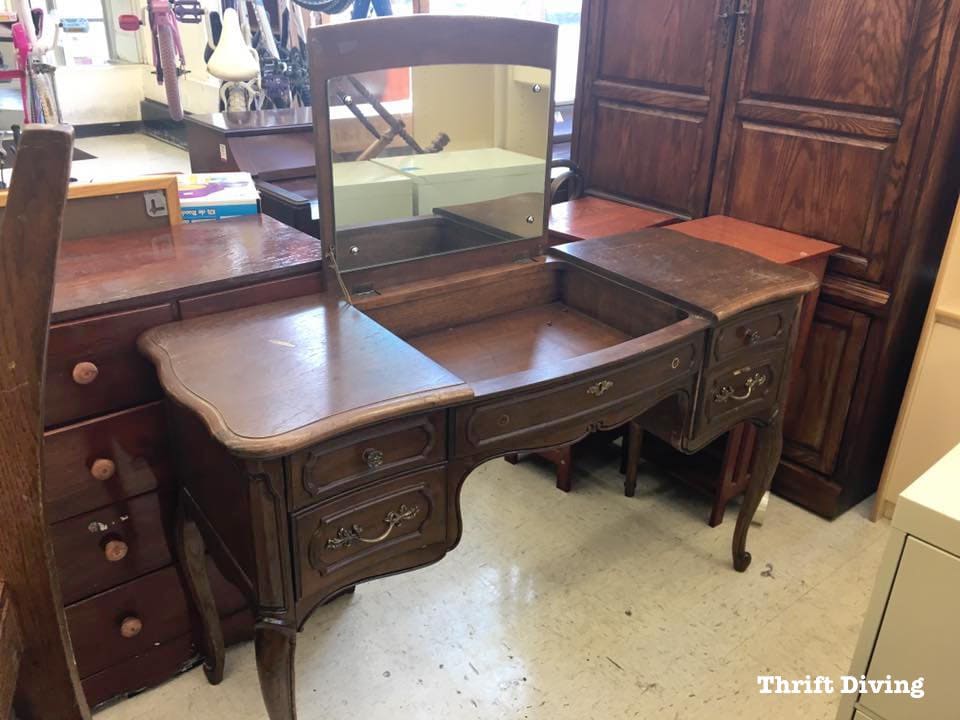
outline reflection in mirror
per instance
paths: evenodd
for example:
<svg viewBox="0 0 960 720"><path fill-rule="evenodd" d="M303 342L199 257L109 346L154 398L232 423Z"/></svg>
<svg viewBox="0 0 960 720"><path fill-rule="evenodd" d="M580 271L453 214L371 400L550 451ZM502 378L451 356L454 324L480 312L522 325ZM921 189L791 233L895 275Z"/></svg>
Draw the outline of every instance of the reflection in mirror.
<svg viewBox="0 0 960 720"><path fill-rule="evenodd" d="M421 66L389 69L330 79L328 85L337 257L341 270L373 266L503 242L543 236L551 94L551 71L540 68L491 64Z"/></svg>

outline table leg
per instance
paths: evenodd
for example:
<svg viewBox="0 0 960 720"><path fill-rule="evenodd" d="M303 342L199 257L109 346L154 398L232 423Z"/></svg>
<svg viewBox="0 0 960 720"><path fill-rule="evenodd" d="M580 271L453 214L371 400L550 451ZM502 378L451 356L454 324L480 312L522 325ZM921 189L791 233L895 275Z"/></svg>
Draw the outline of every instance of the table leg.
<svg viewBox="0 0 960 720"><path fill-rule="evenodd" d="M207 572L205 544L196 522L189 517L186 508L181 504L177 512L175 538L176 550L181 567L185 575L189 591L202 622L202 647L204 658L204 671L209 682L214 685L218 684L223 680L225 658L224 641L219 614Z"/></svg>
<svg viewBox="0 0 960 720"><path fill-rule="evenodd" d="M296 641L296 629L262 620L255 628L255 649L257 668L263 699L270 720L296 720L294 661Z"/></svg>
<svg viewBox="0 0 960 720"><path fill-rule="evenodd" d="M626 453L624 491L626 497L635 497L640 455L642 450L643 434L643 429L637 421L634 420L628 423L627 432L623 441L626 447Z"/></svg>
<svg viewBox="0 0 960 720"><path fill-rule="evenodd" d="M732 547L734 568L742 573L750 566L751 556L746 550L746 539L753 517L764 495L769 489L780 459L783 444L782 423L782 415L778 414L769 424L758 429L751 470L751 475L737 520Z"/></svg>

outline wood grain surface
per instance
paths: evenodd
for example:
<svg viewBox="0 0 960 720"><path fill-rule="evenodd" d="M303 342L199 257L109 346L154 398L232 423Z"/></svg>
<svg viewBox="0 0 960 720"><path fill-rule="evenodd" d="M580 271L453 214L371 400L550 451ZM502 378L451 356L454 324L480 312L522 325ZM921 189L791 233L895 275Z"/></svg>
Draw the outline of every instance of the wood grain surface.
<svg viewBox="0 0 960 720"><path fill-rule="evenodd" d="M669 224L678 220L674 216L597 197L586 197L552 205L549 221L549 233L552 242L568 242L592 239Z"/></svg>
<svg viewBox="0 0 960 720"><path fill-rule="evenodd" d="M12 184L0 233L0 373L0 475L0 515L5 519L0 530L0 576L16 594L25 644L15 702L17 713L23 717L75 720L90 717L81 689L70 639L66 629L60 589L42 503L43 376L54 275L67 190L73 136L69 128L33 127L24 130L14 169Z"/></svg>

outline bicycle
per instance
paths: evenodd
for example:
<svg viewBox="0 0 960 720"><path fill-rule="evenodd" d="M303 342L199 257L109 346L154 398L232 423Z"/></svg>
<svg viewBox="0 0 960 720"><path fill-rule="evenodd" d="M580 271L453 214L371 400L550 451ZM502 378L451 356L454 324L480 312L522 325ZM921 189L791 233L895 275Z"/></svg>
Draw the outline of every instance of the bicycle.
<svg viewBox="0 0 960 720"><path fill-rule="evenodd" d="M16 53L25 121L37 123L58 123L62 121L54 77L55 66L45 62L44 58L57 42L59 30L59 23L55 15L31 7L30 0L16 0L15 9L19 20L12 28L12 37Z"/></svg>
<svg viewBox="0 0 960 720"><path fill-rule="evenodd" d="M149 0L145 9L147 17L146 23L140 16L128 14L120 15L118 19L120 28L127 31L137 31L144 25L148 25L151 30L153 58L158 85L163 85L171 118L176 121L183 120L183 112L179 86L179 77L187 72L184 53L177 24L178 22L193 24L200 23L204 12L198 0Z"/></svg>

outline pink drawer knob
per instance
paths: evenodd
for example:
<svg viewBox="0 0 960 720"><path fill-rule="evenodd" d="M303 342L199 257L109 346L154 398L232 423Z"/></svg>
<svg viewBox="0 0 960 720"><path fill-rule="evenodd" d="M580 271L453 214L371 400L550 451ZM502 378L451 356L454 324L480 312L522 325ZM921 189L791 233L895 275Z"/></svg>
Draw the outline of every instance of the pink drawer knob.
<svg viewBox="0 0 960 720"><path fill-rule="evenodd" d="M95 381L98 375L99 371L98 367L92 362L85 361L76 364L72 371L72 377L75 383L82 385L88 385Z"/></svg>
<svg viewBox="0 0 960 720"><path fill-rule="evenodd" d="M112 460L104 458L98 458L91 464L90 471L91 476L98 481L105 481L110 479L115 475L116 469L116 465Z"/></svg>
<svg viewBox="0 0 960 720"><path fill-rule="evenodd" d="M141 620L134 616L128 616L122 620L120 627L120 632L123 638L132 638L138 635L142 630L143 625Z"/></svg>

